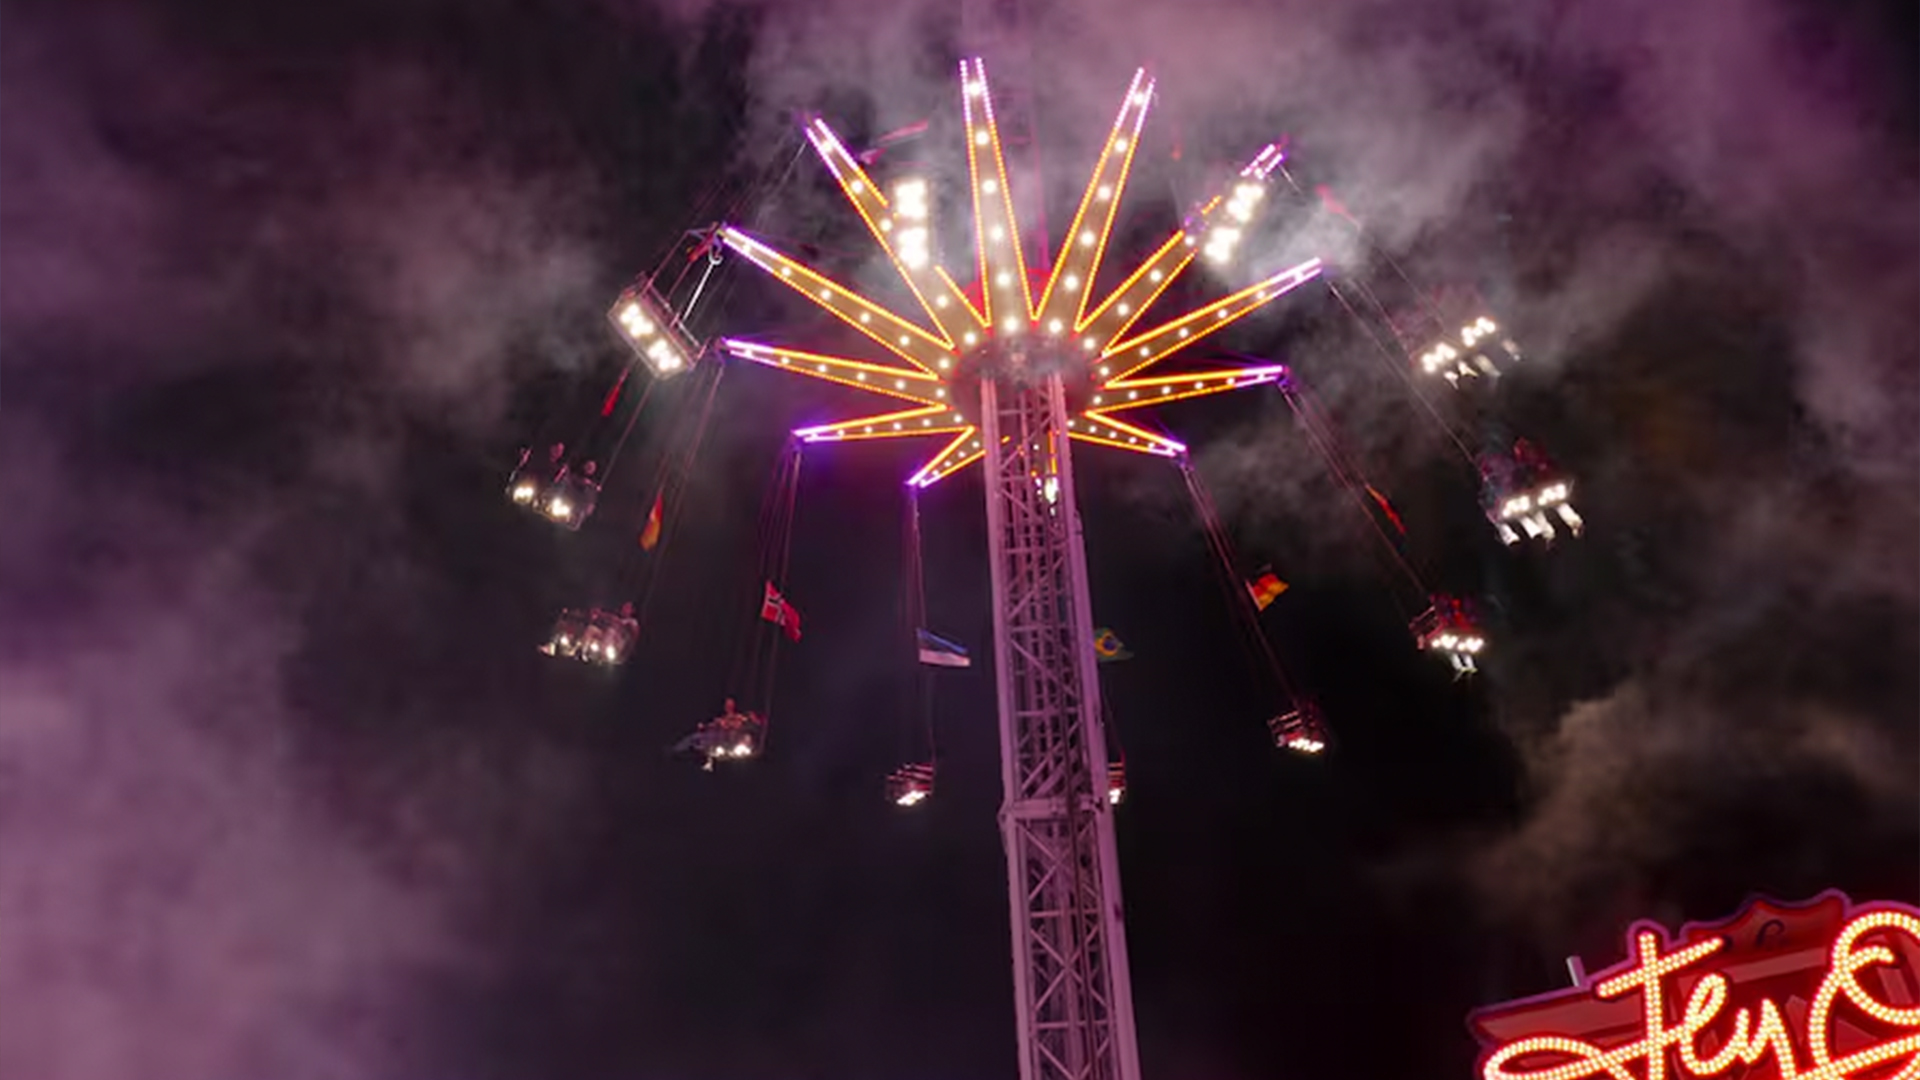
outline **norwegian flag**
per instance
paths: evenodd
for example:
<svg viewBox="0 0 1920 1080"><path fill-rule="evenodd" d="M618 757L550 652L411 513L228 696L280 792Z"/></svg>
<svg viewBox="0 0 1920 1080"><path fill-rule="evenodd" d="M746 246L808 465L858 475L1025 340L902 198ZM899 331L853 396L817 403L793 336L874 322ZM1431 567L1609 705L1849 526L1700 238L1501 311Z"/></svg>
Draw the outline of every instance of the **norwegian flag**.
<svg viewBox="0 0 1920 1080"><path fill-rule="evenodd" d="M797 642L801 639L801 626L799 613L780 593L770 580L765 586L761 618L780 626L786 633L790 640Z"/></svg>

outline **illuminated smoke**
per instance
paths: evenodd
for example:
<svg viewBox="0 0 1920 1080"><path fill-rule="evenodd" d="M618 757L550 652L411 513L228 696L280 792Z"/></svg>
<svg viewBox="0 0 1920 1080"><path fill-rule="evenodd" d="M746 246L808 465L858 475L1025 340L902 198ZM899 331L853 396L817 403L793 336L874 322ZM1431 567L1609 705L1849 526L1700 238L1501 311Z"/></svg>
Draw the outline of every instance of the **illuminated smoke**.
<svg viewBox="0 0 1920 1080"><path fill-rule="evenodd" d="M1517 832L1467 860L1503 914L1550 911L1589 889L1641 888L1677 867L1674 844L1765 804L1768 792L1845 791L1875 828L1911 817L1916 600L1914 447L1920 266L1912 233L1916 155L1880 102L1901 88L1862 26L1814 20L1772 0L1535 4L1072 2L1032 5L1047 134L1099 131L1115 88L1135 62L1151 63L1163 92L1149 131L1180 130L1191 168L1282 131L1393 253L1454 248L1429 269L1512 270L1506 301L1536 370L1557 376L1565 427L1533 434L1565 445L1591 499L1584 583L1574 624L1506 643L1495 670L1500 719L1527 757L1537 803ZM948 102L952 72L928 47L929 26L952 30L949 6L842 3L769 6L753 67L764 110L832 100L870 102L874 131L919 118ZM1227 515L1341 565L1351 517L1278 407L1199 454ZM1407 419L1403 389L1359 346L1307 340L1287 358L1340 414L1353 447L1380 475L1409 476L1451 449ZM1841 865L1817 854L1825 836L1817 805L1783 819L1776 852L1750 864L1812 886ZM1087 149L1051 140L1048 182L1071 191ZM1512 212L1511 246L1463 222ZM1178 499L1177 486L1141 483L1154 500Z"/></svg>

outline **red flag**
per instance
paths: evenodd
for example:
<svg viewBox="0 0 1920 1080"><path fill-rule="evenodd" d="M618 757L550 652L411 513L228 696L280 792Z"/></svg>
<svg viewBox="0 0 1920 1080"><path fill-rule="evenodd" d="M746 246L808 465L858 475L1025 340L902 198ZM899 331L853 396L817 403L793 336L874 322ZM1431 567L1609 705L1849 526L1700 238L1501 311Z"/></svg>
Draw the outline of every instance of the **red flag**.
<svg viewBox="0 0 1920 1080"><path fill-rule="evenodd" d="M659 542L662 524L664 491L657 496L639 538L639 544L643 550L652 551Z"/></svg>
<svg viewBox="0 0 1920 1080"><path fill-rule="evenodd" d="M763 620L775 623L785 631L790 640L797 642L801 639L800 614L778 591L770 581L766 583L761 616Z"/></svg>
<svg viewBox="0 0 1920 1080"><path fill-rule="evenodd" d="M1362 226L1360 221L1338 200L1326 185L1318 185L1316 190L1324 209L1347 220L1357 228Z"/></svg>
<svg viewBox="0 0 1920 1080"><path fill-rule="evenodd" d="M611 416L616 406L625 382L632 368L631 364L627 368L623 369L614 387L610 390L603 403L602 414L603 418Z"/></svg>
<svg viewBox="0 0 1920 1080"><path fill-rule="evenodd" d="M717 258L717 253L721 243L719 232L721 227L717 225L708 229L696 231L690 234L701 237L701 242L692 249L687 257L689 263L696 262L701 256L706 256L712 259Z"/></svg>
<svg viewBox="0 0 1920 1080"><path fill-rule="evenodd" d="M930 120L924 119L879 136L875 140L875 145L883 146L913 138L923 134L929 130Z"/></svg>
<svg viewBox="0 0 1920 1080"><path fill-rule="evenodd" d="M1406 531L1403 521L1385 497L1370 485L1366 485L1366 489L1369 495L1373 498L1390 521L1404 537Z"/></svg>

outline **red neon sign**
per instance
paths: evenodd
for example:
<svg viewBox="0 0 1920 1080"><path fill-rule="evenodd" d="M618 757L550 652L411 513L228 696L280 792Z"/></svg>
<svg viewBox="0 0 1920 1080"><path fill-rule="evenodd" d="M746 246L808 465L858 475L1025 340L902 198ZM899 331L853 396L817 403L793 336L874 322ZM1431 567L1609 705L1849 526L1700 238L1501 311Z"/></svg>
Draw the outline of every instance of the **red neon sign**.
<svg viewBox="0 0 1920 1080"><path fill-rule="evenodd" d="M1920 909L1891 903L1856 906L1836 891L1795 906L1754 899L1734 917L1711 924L1689 923L1673 936L1651 922L1637 923L1626 934L1625 960L1570 989L1480 1009L1468 1021L1483 1048L1479 1068L1482 1080L1655 1080L1915 1080L1920 1077Z"/></svg>

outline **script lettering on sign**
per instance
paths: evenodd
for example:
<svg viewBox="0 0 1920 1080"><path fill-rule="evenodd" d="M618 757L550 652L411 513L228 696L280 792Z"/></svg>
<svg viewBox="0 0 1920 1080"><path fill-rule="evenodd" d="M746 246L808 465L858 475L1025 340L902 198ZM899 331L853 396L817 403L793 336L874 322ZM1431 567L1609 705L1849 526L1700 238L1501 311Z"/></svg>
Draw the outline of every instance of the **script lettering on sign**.
<svg viewBox="0 0 1920 1080"><path fill-rule="evenodd" d="M1626 959L1574 988L1479 1010L1468 1021L1482 1047L1481 1080L1694 1080L1920 1080L1920 909L1898 904L1853 905L1844 895L1831 891L1798 906L1756 899L1731 918L1712 924L1689 924L1671 936L1654 923L1638 923L1626 934Z"/></svg>

